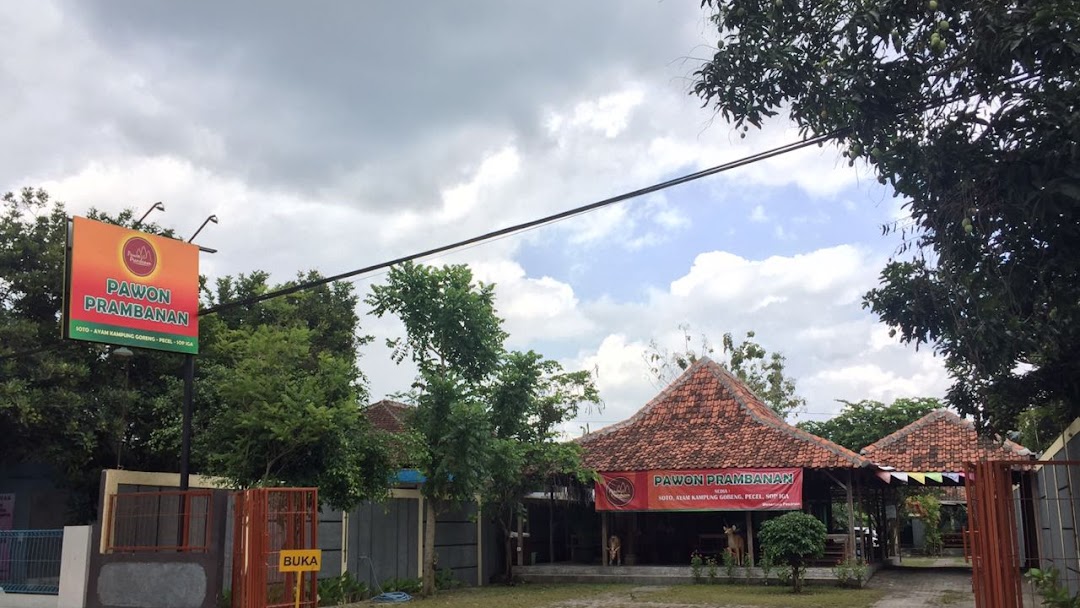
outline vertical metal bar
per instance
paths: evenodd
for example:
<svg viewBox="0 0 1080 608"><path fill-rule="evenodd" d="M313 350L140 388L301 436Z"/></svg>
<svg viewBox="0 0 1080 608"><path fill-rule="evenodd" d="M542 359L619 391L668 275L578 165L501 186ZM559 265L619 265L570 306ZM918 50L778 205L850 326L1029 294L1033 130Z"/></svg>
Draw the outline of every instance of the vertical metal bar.
<svg viewBox="0 0 1080 608"><path fill-rule="evenodd" d="M195 358L193 354L186 354L184 359L183 376L182 430L180 464L180 490L185 491L189 489L190 459L192 432L192 419L194 384Z"/></svg>
<svg viewBox="0 0 1080 608"><path fill-rule="evenodd" d="M191 512L189 508L189 494L185 491L180 497L180 501L183 524L181 542L178 549L182 552L189 550L190 526Z"/></svg>
<svg viewBox="0 0 1080 608"><path fill-rule="evenodd" d="M109 515L106 522L106 540L107 538L106 548L111 553L114 545L114 523L117 517L116 508L116 494L109 495Z"/></svg>

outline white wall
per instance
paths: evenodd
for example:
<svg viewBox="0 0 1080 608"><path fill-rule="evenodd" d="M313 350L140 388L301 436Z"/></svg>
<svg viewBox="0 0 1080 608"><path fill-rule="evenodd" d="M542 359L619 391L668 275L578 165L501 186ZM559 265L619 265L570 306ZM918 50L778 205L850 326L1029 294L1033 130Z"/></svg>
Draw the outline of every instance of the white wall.
<svg viewBox="0 0 1080 608"><path fill-rule="evenodd" d="M85 604L86 592L89 574L89 560L91 548L91 526L69 526L64 528L58 601L54 606L58 608L83 608Z"/></svg>

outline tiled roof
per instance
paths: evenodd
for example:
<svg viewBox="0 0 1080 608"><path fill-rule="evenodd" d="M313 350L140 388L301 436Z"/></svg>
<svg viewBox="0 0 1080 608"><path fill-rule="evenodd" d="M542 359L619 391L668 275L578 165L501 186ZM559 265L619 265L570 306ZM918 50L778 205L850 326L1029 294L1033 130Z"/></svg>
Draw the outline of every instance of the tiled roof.
<svg viewBox="0 0 1080 608"><path fill-rule="evenodd" d="M1029 450L1009 440L1003 442L980 435L971 420L965 420L952 411L941 409L932 412L903 428L864 448L862 454L877 464L894 468L899 471L920 472L963 472L966 463L991 459L1010 460L1029 458L1033 455Z"/></svg>
<svg viewBox="0 0 1080 608"><path fill-rule="evenodd" d="M724 368L708 358L702 358L628 420L599 430L577 440L583 447L585 464L598 471L677 470L746 467L776 468L787 467L823 468L856 468L870 465L869 461L848 449L789 425Z"/></svg>
<svg viewBox="0 0 1080 608"><path fill-rule="evenodd" d="M390 400L382 400L368 406L364 412L373 427L394 434L402 432L405 428L405 421L413 408L405 404Z"/></svg>

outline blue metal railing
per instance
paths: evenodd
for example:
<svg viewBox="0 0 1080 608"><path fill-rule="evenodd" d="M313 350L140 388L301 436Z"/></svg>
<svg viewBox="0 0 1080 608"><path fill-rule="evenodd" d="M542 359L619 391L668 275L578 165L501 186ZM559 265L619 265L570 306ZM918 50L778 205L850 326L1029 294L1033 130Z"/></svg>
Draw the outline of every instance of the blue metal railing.
<svg viewBox="0 0 1080 608"><path fill-rule="evenodd" d="M62 551L63 530L14 530L0 532L0 588L5 593L49 594L54 595L58 594Z"/></svg>

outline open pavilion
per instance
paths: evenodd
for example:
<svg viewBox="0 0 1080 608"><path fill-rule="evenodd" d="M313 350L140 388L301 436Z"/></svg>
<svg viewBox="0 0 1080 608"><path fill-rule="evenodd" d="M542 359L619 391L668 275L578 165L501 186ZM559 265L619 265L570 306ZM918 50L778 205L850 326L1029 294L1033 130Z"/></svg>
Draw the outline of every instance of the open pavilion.
<svg viewBox="0 0 1080 608"><path fill-rule="evenodd" d="M555 487L546 501L539 494L529 507L529 545L521 555L517 574L531 580L549 580L542 565L528 565L527 552L540 564L607 566L606 541L612 534L621 537L623 562L627 568L679 567L679 576L686 576L691 552L720 555L728 546L724 527L736 526L753 564L762 553L757 539L763 522L796 509L817 516L829 529L827 552L820 566L832 566L846 558L878 563L889 553L884 542L875 546L871 536L885 540L885 485L871 459L788 424L725 368L706 357L696 362L631 418L579 438L586 465L599 473L600 479L592 490L592 505L566 505L574 515L556 514ZM875 521L872 526L855 526L856 503ZM565 568L559 580L595 580L585 576L567 576ZM557 492L572 504L574 492Z"/></svg>

